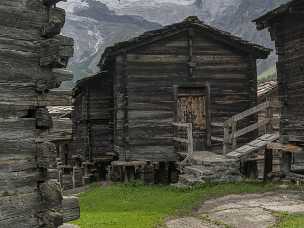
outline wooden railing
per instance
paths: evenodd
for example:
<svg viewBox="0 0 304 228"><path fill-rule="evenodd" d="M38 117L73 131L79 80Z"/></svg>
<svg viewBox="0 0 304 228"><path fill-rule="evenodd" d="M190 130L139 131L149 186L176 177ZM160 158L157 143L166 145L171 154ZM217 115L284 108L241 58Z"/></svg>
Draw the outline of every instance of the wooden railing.
<svg viewBox="0 0 304 228"><path fill-rule="evenodd" d="M268 101L266 102L261 104L236 115L225 121L224 126L223 152L225 155L228 151L230 147L233 150L235 150L237 146L237 142L240 137L251 132L256 130L264 126L265 126L265 131L270 131L271 129L271 123L273 115L271 107L271 103ZM238 127L238 122L249 116L255 115L262 111L266 111L266 116L263 120L259 121L259 120L255 123L247 126L247 127L240 129L236 128Z"/></svg>
<svg viewBox="0 0 304 228"><path fill-rule="evenodd" d="M193 134L192 132L193 128L192 123L173 123L173 127L174 126L178 128L182 128L186 129L187 133L187 138L185 138L173 137L173 140L177 142L182 143L187 145L187 154L185 158L181 163L181 164L185 164L191 158L193 154Z"/></svg>

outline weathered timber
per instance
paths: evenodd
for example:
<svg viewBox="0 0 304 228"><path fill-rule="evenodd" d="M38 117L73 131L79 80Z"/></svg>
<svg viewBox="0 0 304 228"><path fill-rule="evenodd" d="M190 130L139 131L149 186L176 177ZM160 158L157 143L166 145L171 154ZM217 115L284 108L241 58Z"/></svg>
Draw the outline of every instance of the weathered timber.
<svg viewBox="0 0 304 228"><path fill-rule="evenodd" d="M280 142L289 148L291 143L292 145L303 147L304 142L304 127L303 106L303 98L304 92L302 88L304 79L303 74L303 52L304 48L303 44L304 38L304 26L302 22L304 18L303 10L304 2L297 0L292 0L288 2L262 16L254 21L257 25L258 30L268 28L272 39L275 43L278 56L277 68L278 80L278 90L281 106L280 133L281 135ZM282 151L281 164L282 162L280 171L283 175L287 175L291 168L291 157L290 153L284 152L286 148L283 147L278 149Z"/></svg>
<svg viewBox="0 0 304 228"><path fill-rule="evenodd" d="M303 47L304 49L303 42L304 38L303 33L303 24L301 23L304 15L302 15L291 13L295 10L302 9L304 3L298 0L294 0L278 8L255 20L259 29L269 28L272 34L272 38L276 43L276 48L278 56L278 61L277 65L279 94L280 100L282 106L281 111L281 123L280 123L282 138L282 142L292 142L292 138L301 138L303 135L303 126L300 125L303 121L303 115L301 115L301 107L303 104L302 96L304 91L300 89L303 82L303 58L301 58ZM295 122L299 123L296 132L292 124ZM296 142L296 143L300 143L301 140Z"/></svg>
<svg viewBox="0 0 304 228"><path fill-rule="evenodd" d="M43 37L50 38L56 35L60 34L61 30L64 25L65 21L65 11L62 9L58 8L54 7L56 8L50 8L48 14L49 12L49 16L48 23L42 26L41 30L41 34Z"/></svg>
<svg viewBox="0 0 304 228"><path fill-rule="evenodd" d="M108 158L111 154L113 159L126 162L139 161L151 161L151 165L147 167L147 179L154 179L154 172L161 174L158 178L165 182L169 179L167 173L175 169L170 165L178 161L178 152L187 152L186 141L189 151L200 151L218 149L218 142L214 143L214 138L223 138L223 129L210 123L222 123L233 116L257 105L257 83L256 60L260 58L266 58L270 50L258 45L249 43L229 34L208 26L194 17L189 17L183 22L167 26L158 31L151 31L128 41L120 43L106 49L100 61L101 72L94 76L79 81L74 90L74 109L72 114L73 124L73 143L74 153L80 155L90 162L94 162L99 158ZM192 130L187 133L177 127L173 127L172 123L182 126L187 123L192 125ZM253 135L243 134L239 143L247 143L253 140ZM250 123L253 118L245 119Z"/></svg>
<svg viewBox="0 0 304 228"><path fill-rule="evenodd" d="M79 202L77 197L72 197L74 196L66 197L67 196L63 197L63 210L64 214L63 217L63 221L66 222L78 219L80 216Z"/></svg>
<svg viewBox="0 0 304 228"><path fill-rule="evenodd" d="M46 108L48 101L47 94L49 90L58 87L61 81L70 77L66 71L56 69L52 71L52 67L65 67L68 59L73 53L73 43L71 39L58 35L64 23L65 12L61 9L45 6L42 1L20 0L1 0L0 5L0 92L1 96L0 109L0 227L28 228L45 227L54 228L59 226L63 223L62 202L62 195L60 187L56 181L47 180L52 177L47 173L56 158L56 146L45 137L52 126L50 116ZM55 55L50 64L39 64L47 53ZM42 30L45 37L40 36ZM75 208L79 206L75 204Z"/></svg>

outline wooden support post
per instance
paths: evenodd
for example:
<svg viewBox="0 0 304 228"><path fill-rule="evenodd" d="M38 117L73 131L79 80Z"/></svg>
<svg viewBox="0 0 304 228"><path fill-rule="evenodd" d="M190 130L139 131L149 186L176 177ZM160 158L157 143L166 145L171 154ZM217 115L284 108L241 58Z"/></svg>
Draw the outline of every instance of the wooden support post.
<svg viewBox="0 0 304 228"><path fill-rule="evenodd" d="M266 126L266 133L272 133L273 129L273 111L271 105L269 105L269 106L266 110L266 119L269 119L269 121L267 125ZM269 103L271 103L270 100Z"/></svg>
<svg viewBox="0 0 304 228"><path fill-rule="evenodd" d="M282 152L281 170L282 174L285 176L287 176L290 172L291 168L291 164L292 158L291 153L287 152Z"/></svg>
<svg viewBox="0 0 304 228"><path fill-rule="evenodd" d="M232 142L232 150L236 149L237 143L237 139L235 134L237 130L237 122L235 121L233 121L232 126L231 138Z"/></svg>
<svg viewBox="0 0 304 228"><path fill-rule="evenodd" d="M193 70L195 67L195 63L193 61L193 34L194 32L192 28L190 28L188 32L188 47L189 57L188 61L189 75L191 77L193 77Z"/></svg>
<svg viewBox="0 0 304 228"><path fill-rule="evenodd" d="M188 126L187 130L188 144L188 156L187 156L188 158L192 156L193 154L193 130L192 123L189 123Z"/></svg>
<svg viewBox="0 0 304 228"><path fill-rule="evenodd" d="M209 149L212 145L211 140L211 130L212 132L211 125L211 106L210 108L211 104L211 91L210 84L208 83L206 84L207 92L207 97L206 106L207 122L207 146Z"/></svg>
<svg viewBox="0 0 304 228"><path fill-rule="evenodd" d="M223 150L223 154L225 155L227 154L230 140L229 139L229 124L225 122L224 127L224 135Z"/></svg>

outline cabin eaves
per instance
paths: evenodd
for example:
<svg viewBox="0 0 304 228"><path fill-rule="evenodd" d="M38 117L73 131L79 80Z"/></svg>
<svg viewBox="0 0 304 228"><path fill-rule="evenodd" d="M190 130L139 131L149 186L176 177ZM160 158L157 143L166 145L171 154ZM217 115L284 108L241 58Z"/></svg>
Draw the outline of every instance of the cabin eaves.
<svg viewBox="0 0 304 228"><path fill-rule="evenodd" d="M109 60L122 53L125 53L130 51L141 47L161 40L178 34L182 32L186 31L192 28L197 29L205 33L208 37L233 48L252 55L258 59L266 59L272 50L264 47L260 45L249 42L227 32L217 29L206 24L199 20L197 17L192 16L187 18L182 22L170 25L157 30L146 32L139 36L134 38L127 41L117 43L113 46L106 48L102 56L99 65L103 69L106 64Z"/></svg>
<svg viewBox="0 0 304 228"><path fill-rule="evenodd" d="M282 16L286 15L291 13L296 14L301 12L302 14L304 11L304 1L302 0L292 0L287 3L283 4L280 6L267 13L256 19L253 22L257 24L257 28L258 30L262 30L266 28L271 26L274 22L275 21L282 18Z"/></svg>

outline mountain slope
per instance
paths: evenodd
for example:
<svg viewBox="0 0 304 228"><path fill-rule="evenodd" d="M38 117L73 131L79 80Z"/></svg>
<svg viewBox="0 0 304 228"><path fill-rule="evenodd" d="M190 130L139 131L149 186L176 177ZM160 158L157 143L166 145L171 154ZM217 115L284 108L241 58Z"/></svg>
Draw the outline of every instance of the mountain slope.
<svg viewBox="0 0 304 228"><path fill-rule="evenodd" d="M117 15L114 11L109 10L107 6L99 2L91 0L87 1L73 0L73 1L60 5L67 10L67 16L66 23L63 30L63 34L73 37L75 41L75 53L69 64L74 73L74 82L82 78L95 73L99 70L96 66L105 47L112 45L114 43L128 39L135 36L139 35L145 31L159 28L162 26L156 23L150 22L139 16L133 16ZM72 86L72 83L65 83L66 86Z"/></svg>
<svg viewBox="0 0 304 228"><path fill-rule="evenodd" d="M211 25L230 32L251 41L273 48L274 46L270 40L268 31L258 32L251 21L271 9L288 0L184 0L70 0L66 3L60 3L67 11L67 21L63 33L75 39L75 57L71 60L70 65L75 75L74 81L78 79L94 73L98 70L96 66L101 54L105 48L117 42L125 40L138 35L145 31L159 28L160 26L178 22L191 15L195 15L205 22ZM260 73L273 65L276 57L274 52L269 59L258 64Z"/></svg>

